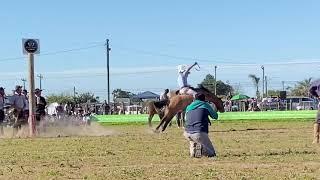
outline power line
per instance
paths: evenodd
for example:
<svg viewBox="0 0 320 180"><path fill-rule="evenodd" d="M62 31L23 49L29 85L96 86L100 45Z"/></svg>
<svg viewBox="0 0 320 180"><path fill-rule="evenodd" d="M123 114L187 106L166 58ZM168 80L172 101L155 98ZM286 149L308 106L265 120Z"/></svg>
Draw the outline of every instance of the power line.
<svg viewBox="0 0 320 180"><path fill-rule="evenodd" d="M84 50L93 48L97 47L101 47L105 45L102 44L98 44L100 45L94 45L85 47L77 48L70 49L57 51L45 53L39 54L39 56L43 56L54 55L58 54L67 53L71 52Z"/></svg>
<svg viewBox="0 0 320 180"><path fill-rule="evenodd" d="M83 50L90 49L97 47L101 47L105 45L102 43L99 44L88 46L77 48L68 49L55 51L51 52L47 52L39 54L38 56L44 56L60 54L74 52ZM0 59L1 63L3 61L8 61L24 59L27 57L21 56L20 57L6 58Z"/></svg>
<svg viewBox="0 0 320 180"><path fill-rule="evenodd" d="M122 50L134 52L138 54L142 54L154 56L171 58L173 59L177 59L189 61L194 61L196 60L200 62L205 62L216 63L217 65L232 66L261 66L261 64L269 66L280 65L290 65L313 64L320 64L320 60L314 60L309 62L303 61L290 61L284 62L264 63L236 63L232 61L230 60L232 59L216 58L212 58L208 59L198 58L185 57L167 54L165 53L160 53L143 50L141 50L133 48L122 47L118 47L118 49L122 49ZM226 60L228 61L218 61L222 59ZM239 59L238 62L240 61Z"/></svg>
<svg viewBox="0 0 320 180"><path fill-rule="evenodd" d="M138 54L144 54L153 56L164 57L173 59L177 59L187 61L194 61L196 60L200 62L204 62L215 63L216 65L223 66L233 67L246 66L259 66L262 64L266 66L272 66L291 65L309 65L320 64L320 60L315 60L307 62L305 61L289 61L285 62L265 63L236 63L232 61L230 60L232 59L216 58L212 58L208 59L188 57L179 56L158 52L153 52L144 50L140 50L135 48L128 48L119 46L116 48L131 52L134 52ZM95 44L93 45L78 48L74 48L49 52L45 52L38 55L39 56L44 56L60 54L74 52L104 46L104 42L102 40L101 42L91 43L89 44ZM23 56L19 56L21 57L6 58L0 59L1 62L8 61L18 60L26 58ZM228 61L218 61L222 59L226 60ZM238 62L241 60L237 60Z"/></svg>

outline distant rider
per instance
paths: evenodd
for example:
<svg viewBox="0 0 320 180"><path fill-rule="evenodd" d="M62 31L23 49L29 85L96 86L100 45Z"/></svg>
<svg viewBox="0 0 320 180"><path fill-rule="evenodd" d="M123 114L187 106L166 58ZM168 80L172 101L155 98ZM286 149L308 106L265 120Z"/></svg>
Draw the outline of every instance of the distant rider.
<svg viewBox="0 0 320 180"><path fill-rule="evenodd" d="M169 99L168 92L169 94L169 89L165 89L165 90L160 96L160 101L168 100Z"/></svg>

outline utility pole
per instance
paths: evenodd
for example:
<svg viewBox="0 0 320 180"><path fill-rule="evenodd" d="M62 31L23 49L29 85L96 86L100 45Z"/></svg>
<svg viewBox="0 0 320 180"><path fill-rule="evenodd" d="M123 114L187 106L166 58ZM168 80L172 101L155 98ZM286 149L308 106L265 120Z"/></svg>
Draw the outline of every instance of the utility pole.
<svg viewBox="0 0 320 180"><path fill-rule="evenodd" d="M29 58L28 65L28 69L29 95L29 116L28 120L29 126L29 133L32 138L35 135L36 131L35 112L35 106L36 104L34 90L35 90L34 75L34 54L40 54L39 47L39 39L22 39L23 54L28 55L28 60Z"/></svg>
<svg viewBox="0 0 320 180"><path fill-rule="evenodd" d="M284 92L285 89L284 84L285 86L285 81L282 81L282 88Z"/></svg>
<svg viewBox="0 0 320 180"><path fill-rule="evenodd" d="M36 76L39 78L39 88L42 89L42 81L43 77L42 74L40 74Z"/></svg>
<svg viewBox="0 0 320 180"><path fill-rule="evenodd" d="M73 97L77 96L76 95L76 87L74 85L73 92Z"/></svg>
<svg viewBox="0 0 320 180"><path fill-rule="evenodd" d="M23 89L25 90L26 81L28 81L26 79L22 78L21 80L23 83Z"/></svg>
<svg viewBox="0 0 320 180"><path fill-rule="evenodd" d="M31 136L34 136L36 131L35 120L35 103L36 105L35 99L34 88L35 90L34 75L34 55L33 53L29 53L28 55L29 57L28 66L29 74L28 78L29 84L29 132Z"/></svg>
<svg viewBox="0 0 320 180"><path fill-rule="evenodd" d="M217 66L213 67L215 68L214 75L214 92L216 96L217 93L217 81L216 74Z"/></svg>
<svg viewBox="0 0 320 180"><path fill-rule="evenodd" d="M111 48L109 46L109 39L106 39L106 44L104 45L106 45L107 61L107 87L108 85L107 94L108 92L107 96L108 104L110 104L110 80L109 65L109 55Z"/></svg>
<svg viewBox="0 0 320 180"><path fill-rule="evenodd" d="M265 77L264 72L264 67L262 64L261 68L263 72L262 79L262 98L264 98L264 81Z"/></svg>
<svg viewBox="0 0 320 180"><path fill-rule="evenodd" d="M267 76L265 76L265 87L266 97L268 97L268 93L267 88L268 90L267 85L268 85L267 82Z"/></svg>

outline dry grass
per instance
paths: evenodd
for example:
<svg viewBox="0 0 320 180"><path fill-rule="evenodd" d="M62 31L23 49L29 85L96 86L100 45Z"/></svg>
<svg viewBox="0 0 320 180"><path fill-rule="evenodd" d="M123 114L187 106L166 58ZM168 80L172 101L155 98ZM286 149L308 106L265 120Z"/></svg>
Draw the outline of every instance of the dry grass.
<svg viewBox="0 0 320 180"><path fill-rule="evenodd" d="M233 122L227 123L215 122L210 128L210 133L219 157L212 159L205 158L197 159L188 158L188 144L182 135L182 130L175 127L168 128L166 133L155 134L145 125L128 125L99 127L97 135L103 134L107 136L90 137L86 136L79 137L41 138L28 139L22 138L0 139L0 179L320 179L320 145L312 145L312 122Z"/></svg>

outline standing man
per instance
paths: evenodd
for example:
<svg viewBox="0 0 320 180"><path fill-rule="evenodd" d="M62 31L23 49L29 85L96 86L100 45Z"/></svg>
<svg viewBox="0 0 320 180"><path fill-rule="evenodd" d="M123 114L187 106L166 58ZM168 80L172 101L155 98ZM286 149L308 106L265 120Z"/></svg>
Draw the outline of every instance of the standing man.
<svg viewBox="0 0 320 180"><path fill-rule="evenodd" d="M314 143L319 143L319 139L320 125L319 127L320 123L320 101L318 105L318 110L316 118L314 125L314 134L313 143L316 144ZM311 85L309 89L310 94L316 98L318 99L316 100L320 100L319 96L320 94L320 79L317 80L311 83Z"/></svg>
<svg viewBox="0 0 320 180"><path fill-rule="evenodd" d="M45 98L42 96L41 95L42 90L41 90L38 88L35 89L36 106L36 120L37 120L39 124L41 120L42 122L44 115L45 117L45 109L47 104Z"/></svg>
<svg viewBox="0 0 320 180"><path fill-rule="evenodd" d="M208 125L211 123L208 117L209 116L214 119L218 119L218 115L212 108L205 100L205 95L200 93L195 95L195 99L186 109L186 122L184 135L187 140L189 140L190 146L190 156L193 157L199 158L202 156L212 157L216 156L215 150L208 136L208 129L209 129Z"/></svg>
<svg viewBox="0 0 320 180"><path fill-rule="evenodd" d="M22 122L20 121L24 118L23 113L24 110L27 105L26 102L25 97L22 93L22 86L17 85L15 88L15 90L14 94L12 98L12 102L11 103L14 109L14 110L15 126L20 126Z"/></svg>
<svg viewBox="0 0 320 180"><path fill-rule="evenodd" d="M3 124L3 122L5 118L4 108L5 102L5 92L3 87L0 87L0 136L4 135Z"/></svg>
<svg viewBox="0 0 320 180"><path fill-rule="evenodd" d="M24 89L22 93L25 99L25 104L26 104L23 111L24 117L26 119L28 119L29 113L29 102L28 93L26 89Z"/></svg>

